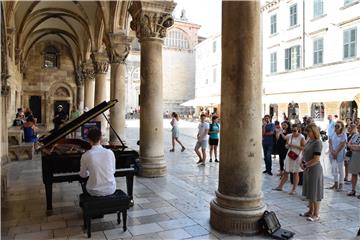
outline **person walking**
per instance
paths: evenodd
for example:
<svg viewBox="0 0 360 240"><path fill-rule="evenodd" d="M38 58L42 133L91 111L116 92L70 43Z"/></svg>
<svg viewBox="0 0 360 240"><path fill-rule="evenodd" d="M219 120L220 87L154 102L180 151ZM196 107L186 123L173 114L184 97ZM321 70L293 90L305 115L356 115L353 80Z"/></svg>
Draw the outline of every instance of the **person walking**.
<svg viewBox="0 0 360 240"><path fill-rule="evenodd" d="M351 157L349 163L349 171L352 175L351 181L352 183L352 191L347 194L349 196L355 196L356 194L356 186L358 179L359 174L360 176L360 135L358 131L357 130L357 126L353 124L352 129L353 135L351 139L348 144L348 146L352 152ZM358 199L360 199L360 195L359 194Z"/></svg>
<svg viewBox="0 0 360 240"><path fill-rule="evenodd" d="M344 123L341 121L337 121L335 127L335 132L331 137L330 135L329 144L329 159L331 163L332 169L332 173L334 178L334 182L333 186L329 187L329 189L340 191L342 190L344 181L344 168L345 152L345 148L347 140Z"/></svg>
<svg viewBox="0 0 360 240"><path fill-rule="evenodd" d="M181 146L182 147L181 152L185 151L185 149L184 145L180 142L179 137L179 130L178 125L179 117L177 113L175 112L173 112L171 116L172 116L172 119L170 123L172 127L172 149L170 149L170 152L174 152L175 150L175 141L179 143Z"/></svg>
<svg viewBox="0 0 360 240"><path fill-rule="evenodd" d="M264 155L264 160L266 169L262 172L272 176L272 160L271 156L273 147L273 137L275 130L275 126L271 121L270 115L265 115L263 120L262 133L263 138L262 143Z"/></svg>
<svg viewBox="0 0 360 240"><path fill-rule="evenodd" d="M346 136L347 134L347 140L345 158L344 162L345 168L345 173L344 182L351 182L351 180L348 180L349 170L349 162L351 158L352 154L352 152L348 145L353 136L353 135L357 133L357 129L355 124L353 124L349 123L347 128L345 125L345 127L347 131Z"/></svg>
<svg viewBox="0 0 360 240"><path fill-rule="evenodd" d="M206 150L208 142L208 137L209 125L206 121L205 123L206 115L202 113L200 117L201 121L198 127L197 141L196 144L195 149L194 149L199 158L199 161L196 163L203 166L205 165L206 157ZM199 150L201 147L201 153Z"/></svg>
<svg viewBox="0 0 360 240"><path fill-rule="evenodd" d="M209 162L212 162L212 156L214 151L214 154L215 162L219 162L218 158L217 160L218 153L217 155L217 150L219 141L219 137L220 127L219 120L218 116L214 115L213 117L212 115L212 122L209 127L209 136L210 154L210 158Z"/></svg>
<svg viewBox="0 0 360 240"><path fill-rule="evenodd" d="M308 211L299 215L306 217L308 221L319 221L320 219L319 213L321 200L322 200L324 195L323 186L323 171L322 167L320 163L320 158L322 150L322 143L320 139L320 134L319 129L314 123L310 123L305 129L309 138L307 142L304 147L302 162L301 166L304 171L303 180L303 185L302 194L309 202L308 207L309 207Z"/></svg>
<svg viewBox="0 0 360 240"><path fill-rule="evenodd" d="M288 150L286 147L286 136L291 133L290 124L288 121L285 121L281 123L281 128L276 131L277 146L279 155L279 158L280 170L278 174L278 176L282 176L284 172L284 163Z"/></svg>
<svg viewBox="0 0 360 240"><path fill-rule="evenodd" d="M278 191L282 191L285 183L287 182L289 173L293 173L293 185L292 190L288 193L291 195L295 194L299 181L299 174L302 170L300 166L301 162L302 152L304 148L305 142L305 138L300 132L300 126L296 123L292 128L292 134L286 135L286 143L288 150L285 160L284 165L285 165L284 169L284 173L281 178L281 180L279 184L274 190Z"/></svg>

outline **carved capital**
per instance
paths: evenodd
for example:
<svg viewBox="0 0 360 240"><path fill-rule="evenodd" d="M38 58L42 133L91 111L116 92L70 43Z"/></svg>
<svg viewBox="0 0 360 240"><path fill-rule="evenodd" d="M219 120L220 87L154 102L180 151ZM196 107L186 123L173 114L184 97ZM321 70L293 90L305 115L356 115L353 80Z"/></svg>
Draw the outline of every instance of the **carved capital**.
<svg viewBox="0 0 360 240"><path fill-rule="evenodd" d="M77 85L79 85L80 86L84 84L84 76L82 66L80 66L76 69L75 73L76 77L76 81Z"/></svg>
<svg viewBox="0 0 360 240"><path fill-rule="evenodd" d="M107 56L105 55L107 54L96 52L98 53L93 53L92 52L91 57L93 61L94 65L95 74L103 74L107 73L107 72L109 68L109 61Z"/></svg>
<svg viewBox="0 0 360 240"><path fill-rule="evenodd" d="M132 5L130 6L129 11L133 19L130 24L131 29L135 31L137 38L141 41L142 39L151 37L162 38L166 37L166 29L170 27L174 24L174 20L171 14L177 4L172 1L134 1Z"/></svg>
<svg viewBox="0 0 360 240"><path fill-rule="evenodd" d="M133 37L126 36L126 35L122 33L116 34L109 33L110 42L110 46L108 50L109 60L110 58L110 63L125 63L125 61L130 51L130 46L133 39Z"/></svg>
<svg viewBox="0 0 360 240"><path fill-rule="evenodd" d="M82 71L84 79L84 80L88 81L95 80L95 74L94 65L92 63L88 62L82 65Z"/></svg>

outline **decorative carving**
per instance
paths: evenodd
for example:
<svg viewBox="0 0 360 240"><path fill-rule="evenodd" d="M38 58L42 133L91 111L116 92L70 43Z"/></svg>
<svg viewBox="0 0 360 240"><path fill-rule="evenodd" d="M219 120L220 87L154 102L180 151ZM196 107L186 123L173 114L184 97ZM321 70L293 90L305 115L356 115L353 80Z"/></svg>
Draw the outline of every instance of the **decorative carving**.
<svg viewBox="0 0 360 240"><path fill-rule="evenodd" d="M7 40L5 28L4 15L3 8L3 4L1 4L1 96L6 96L9 94L10 88L7 84L7 80L10 76L8 73L7 51Z"/></svg>
<svg viewBox="0 0 360 240"><path fill-rule="evenodd" d="M129 37L122 33L116 34L109 33L110 42L110 46L108 49L108 53L110 61L110 63L125 63L125 61L130 51L130 46L133 39L133 37Z"/></svg>
<svg viewBox="0 0 360 240"><path fill-rule="evenodd" d="M94 64L94 69L96 74L103 74L107 73L107 72L109 68L109 64L108 57L103 53L92 53L91 56L92 59Z"/></svg>
<svg viewBox="0 0 360 240"><path fill-rule="evenodd" d="M60 87L58 88L57 88L55 92L55 96L60 97L70 97L70 93L69 92L65 87Z"/></svg>
<svg viewBox="0 0 360 240"><path fill-rule="evenodd" d="M94 65L91 63L85 63L87 64L83 64L82 69L82 71L84 78L86 81L95 80L95 76Z"/></svg>
<svg viewBox="0 0 360 240"><path fill-rule="evenodd" d="M133 19L130 24L131 29L135 31L137 37L140 41L145 38L152 37L162 38L166 37L166 29L170 27L174 24L174 20L171 14L176 5L176 4L171 1L152 1L136 2L136 1L130 6L129 11Z"/></svg>
<svg viewBox="0 0 360 240"><path fill-rule="evenodd" d="M76 81L77 85L81 86L82 84L83 86L84 81L84 77L83 70L81 66L80 66L76 69L75 74L76 72Z"/></svg>

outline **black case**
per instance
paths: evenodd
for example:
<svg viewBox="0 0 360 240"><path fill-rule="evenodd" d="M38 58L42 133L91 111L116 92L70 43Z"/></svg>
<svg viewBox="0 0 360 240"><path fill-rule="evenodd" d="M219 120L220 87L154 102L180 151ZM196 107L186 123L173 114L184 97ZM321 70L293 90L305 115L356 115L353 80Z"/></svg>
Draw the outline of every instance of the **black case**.
<svg viewBox="0 0 360 240"><path fill-rule="evenodd" d="M295 234L296 233L281 228L281 225L278 219L273 211L265 211L263 217L260 221L263 230L267 232L272 238L284 240L292 238Z"/></svg>

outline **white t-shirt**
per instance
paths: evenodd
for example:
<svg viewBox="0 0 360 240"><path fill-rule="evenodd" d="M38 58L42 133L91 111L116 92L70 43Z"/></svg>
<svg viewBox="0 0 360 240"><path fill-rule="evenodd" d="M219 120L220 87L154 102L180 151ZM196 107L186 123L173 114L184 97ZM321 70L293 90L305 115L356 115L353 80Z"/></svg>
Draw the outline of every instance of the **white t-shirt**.
<svg viewBox="0 0 360 240"><path fill-rule="evenodd" d="M198 136L200 136L200 137L199 141L207 141L209 136L208 135L206 132L206 129L209 130L209 124L206 122L202 123L200 123L198 127Z"/></svg>
<svg viewBox="0 0 360 240"><path fill-rule="evenodd" d="M338 135L335 133L330 137L333 149L333 150L337 150L337 149L341 143L346 142L347 142L347 137L345 133L340 133L342 134ZM337 157L337 161L343 161L345 157L345 147L343 147L343 149L338 153ZM329 157L332 158L332 156L333 155L329 154Z"/></svg>
<svg viewBox="0 0 360 240"><path fill-rule="evenodd" d="M115 171L115 158L114 154L111 150L103 148L101 145L93 145L92 148L83 154L80 161L81 165L80 170L80 176L84 178L89 176L86 186L88 193L93 196L105 196L110 195L114 193L116 189L116 183L114 175Z"/></svg>

